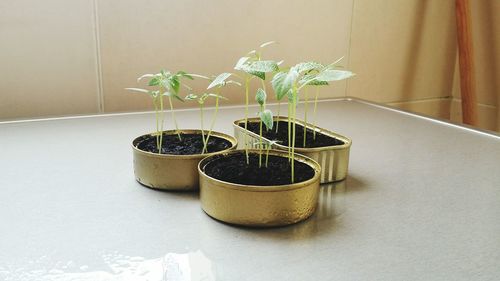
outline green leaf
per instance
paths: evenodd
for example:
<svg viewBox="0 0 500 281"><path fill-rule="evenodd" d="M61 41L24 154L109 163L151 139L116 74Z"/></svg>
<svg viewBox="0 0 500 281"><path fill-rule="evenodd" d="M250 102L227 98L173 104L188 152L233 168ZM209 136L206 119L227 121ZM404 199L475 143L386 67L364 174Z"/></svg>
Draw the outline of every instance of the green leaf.
<svg viewBox="0 0 500 281"><path fill-rule="evenodd" d="M350 71L338 70L327 69L317 74L315 80L320 81L326 82L343 80L351 77L355 75Z"/></svg>
<svg viewBox="0 0 500 281"><path fill-rule="evenodd" d="M193 76L189 74L188 74L184 71L178 71L176 75L178 77L184 77L190 79L190 80L194 80Z"/></svg>
<svg viewBox="0 0 500 281"><path fill-rule="evenodd" d="M236 70L243 70L243 68L245 64L250 58L251 57L241 57L238 61L234 68Z"/></svg>
<svg viewBox="0 0 500 281"><path fill-rule="evenodd" d="M143 75L137 79L138 82L145 78L151 78L156 76L153 74L145 74Z"/></svg>
<svg viewBox="0 0 500 281"><path fill-rule="evenodd" d="M299 81L299 82L301 85L305 84L313 86L328 85L328 82L324 81L317 81L316 79L317 73L313 73L315 74L308 74L303 76Z"/></svg>
<svg viewBox="0 0 500 281"><path fill-rule="evenodd" d="M296 65L295 67L298 73L306 73L313 70L319 70L325 67L322 64L314 62L315 61L311 61L309 62L303 62Z"/></svg>
<svg viewBox="0 0 500 281"><path fill-rule="evenodd" d="M207 88L208 89L210 89L216 86L218 86L220 87L225 85L225 80L231 76L231 73L221 73L213 80Z"/></svg>
<svg viewBox="0 0 500 281"><path fill-rule="evenodd" d="M156 86L160 85L161 82L161 78L157 76L155 76L149 81L148 85L151 86Z"/></svg>
<svg viewBox="0 0 500 281"><path fill-rule="evenodd" d="M258 60L260 61L255 61L245 64L244 68L242 69L246 72L264 72L264 73L277 71L279 69L277 64L275 61L267 60Z"/></svg>
<svg viewBox="0 0 500 281"><path fill-rule="evenodd" d="M199 97L195 94L190 94L186 96L185 99L186 100L190 101L195 100L199 99L197 98Z"/></svg>
<svg viewBox="0 0 500 281"><path fill-rule="evenodd" d="M251 71L246 71L246 72L259 78L263 80L265 80L265 72Z"/></svg>
<svg viewBox="0 0 500 281"><path fill-rule="evenodd" d="M171 87L173 89L175 93L177 93L179 92L180 84L179 78L176 76L174 76L169 79L170 88Z"/></svg>
<svg viewBox="0 0 500 281"><path fill-rule="evenodd" d="M287 75L287 72L279 72L274 75L274 76L271 82L274 91L277 99L280 100L285 96L290 89L289 85L284 85L284 81Z"/></svg>
<svg viewBox="0 0 500 281"><path fill-rule="evenodd" d="M261 104L259 105L264 105L265 102L267 98L267 95L265 91L261 88L259 88L256 93L255 100L256 98L257 103Z"/></svg>
<svg viewBox="0 0 500 281"><path fill-rule="evenodd" d="M264 48L265 47L276 43L276 41L267 41L269 42L262 43L260 46L260 48Z"/></svg>
<svg viewBox="0 0 500 281"><path fill-rule="evenodd" d="M268 130L271 130L273 127L273 112L267 109L259 113L259 116L262 121Z"/></svg>

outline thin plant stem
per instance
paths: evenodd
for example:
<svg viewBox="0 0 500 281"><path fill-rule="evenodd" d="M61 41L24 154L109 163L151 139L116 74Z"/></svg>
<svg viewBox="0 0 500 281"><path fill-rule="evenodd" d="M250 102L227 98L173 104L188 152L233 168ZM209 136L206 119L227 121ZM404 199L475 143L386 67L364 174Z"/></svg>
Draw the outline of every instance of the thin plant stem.
<svg viewBox="0 0 500 281"><path fill-rule="evenodd" d="M295 85L293 91L292 111L292 116L293 130L292 135L291 154L291 182L294 183L294 167L295 161L294 163L295 155L294 151L295 149L295 141L296 135L295 137L296 131L296 103L297 89Z"/></svg>
<svg viewBox="0 0 500 281"><path fill-rule="evenodd" d="M279 123L280 110L281 106L281 100L278 100L278 106L277 115L278 117L276 121L276 128L275 132L278 133Z"/></svg>
<svg viewBox="0 0 500 281"><path fill-rule="evenodd" d="M202 136L203 148L201 154L204 154L204 149L206 146L206 142L204 132L204 125L203 108L203 103L199 103L200 107L200 111L201 129Z"/></svg>
<svg viewBox="0 0 500 281"><path fill-rule="evenodd" d="M259 168L261 168L262 164L262 141L263 135L262 137L263 132L262 131L263 127L263 123L262 120L260 120L259 125L259 137L260 135L259 142ZM263 107L261 104L260 109L261 114L263 111Z"/></svg>
<svg viewBox="0 0 500 281"><path fill-rule="evenodd" d="M291 106L292 106L290 102L288 102L288 149L287 147L288 151L289 162L291 159L291 124L291 115L292 111L291 110Z"/></svg>
<svg viewBox="0 0 500 281"><path fill-rule="evenodd" d="M177 122L175 117L175 113L173 107L172 99L170 95L169 98L168 96L171 111L172 115L172 117L176 130L177 136L178 134L179 141L182 141L181 135L179 130Z"/></svg>
<svg viewBox="0 0 500 281"><path fill-rule="evenodd" d="M269 151L271 147L271 143L268 143L267 146L266 155L265 166L267 169L268 165Z"/></svg>
<svg viewBox="0 0 500 281"><path fill-rule="evenodd" d="M159 143L160 143L159 136L160 138L159 123L159 114L157 102L155 97L153 100L154 110L155 108L156 126L156 145L158 149L158 153L161 154L161 151Z"/></svg>
<svg viewBox="0 0 500 281"><path fill-rule="evenodd" d="M216 118L218 112L219 102L219 97L216 97L215 105L215 109L212 121L210 126L209 131L207 135L206 142L205 142L203 151L208 152L207 149L208 143L211 133L212 133Z"/></svg>
<svg viewBox="0 0 500 281"><path fill-rule="evenodd" d="M305 95L304 112L304 125L303 142L303 146L305 149L306 145L307 125L308 105L308 87L305 87Z"/></svg>
<svg viewBox="0 0 500 281"><path fill-rule="evenodd" d="M249 164L249 155L247 137L247 129L248 117L249 97L249 84L250 80L248 76L248 74L245 80L245 120L244 127L245 131L244 136L245 149L245 153L246 157L247 165Z"/></svg>
<svg viewBox="0 0 500 281"><path fill-rule="evenodd" d="M319 89L320 88L316 87L315 99L314 103L313 116L313 140L315 140L316 136L316 115L317 103L319 91Z"/></svg>
<svg viewBox="0 0 500 281"><path fill-rule="evenodd" d="M161 153L162 144L163 140L164 116L163 98L163 96L161 95L159 95L160 103L160 133L159 150L160 152L158 153Z"/></svg>

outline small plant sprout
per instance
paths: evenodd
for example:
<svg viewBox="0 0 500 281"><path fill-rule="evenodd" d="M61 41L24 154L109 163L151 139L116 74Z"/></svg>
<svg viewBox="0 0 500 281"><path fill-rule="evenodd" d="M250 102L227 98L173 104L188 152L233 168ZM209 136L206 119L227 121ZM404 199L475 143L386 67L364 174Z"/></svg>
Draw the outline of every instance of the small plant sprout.
<svg viewBox="0 0 500 281"><path fill-rule="evenodd" d="M296 65L287 70L283 70L275 74L272 81L272 85L278 100L281 100L284 96L288 97L289 118L288 119L288 133L291 168L291 181L294 182L294 171L296 127L296 111L297 103L300 91L305 87L309 85L325 85L325 83L346 79L354 75L352 72L348 71L335 69L337 61L326 66L313 62L304 62Z"/></svg>
<svg viewBox="0 0 500 281"><path fill-rule="evenodd" d="M279 70L278 63L274 61L270 60L262 60L262 49L276 42L271 41L261 44L258 50L253 50L245 56L240 58L233 69L238 70L244 73L243 81L244 79L245 95L245 122L244 126L245 130L247 129L248 117L249 95L249 89L251 80L255 77L260 78L262 86L262 91L266 92L265 81L266 77L266 73L275 72ZM245 134L245 151L247 160L247 164L249 163L248 152L248 147L246 139L247 136Z"/></svg>
<svg viewBox="0 0 500 281"><path fill-rule="evenodd" d="M164 113L164 96L168 97L169 102L173 120L179 140L181 140L181 136L178 127L173 106L172 98L175 98L181 101L184 101L178 96L181 85L182 85L188 88L190 87L180 83L182 78L193 80L193 75L187 73L183 71L179 71L176 73L171 73L165 70L161 70L160 73L154 74L145 74L138 78L138 82L144 79L149 78L148 86L155 87L155 90L149 90L138 88L125 88L129 90L136 92L148 94L152 99L155 111L156 121L156 144L158 149L158 153L161 154L161 150L163 139ZM195 75L201 77L203 76L197 75Z"/></svg>
<svg viewBox="0 0 500 281"><path fill-rule="evenodd" d="M205 93L199 96L195 94L190 94L185 97L185 100L192 101L197 101L199 105L200 111L200 118L202 137L203 146L201 154L203 154L207 151L207 147L210 135L212 131L214 122L215 122L216 114L214 114L214 117L212 121L212 125L207 134L207 136L205 139L204 122L204 104L206 99L210 97L215 98L216 100L216 112L218 108L218 100L222 98L227 100L226 98L218 94L209 93Z"/></svg>
<svg viewBox="0 0 500 281"><path fill-rule="evenodd" d="M329 80L325 79L320 76L319 79L314 79L316 75L317 77L322 71L324 76L334 76L334 74L338 75L336 79L330 81L336 81L346 79L354 75L352 72L348 71L337 70L334 68L340 68L341 66L337 64L344 58L342 57L337 60L331 64L326 67L316 62L316 67L312 67L303 77L301 83L305 83L309 86L315 86L315 94L313 112L313 138L315 141L316 135L316 120L317 104L319 92L319 86L329 85ZM305 89L305 110L304 121L307 123L308 99L307 90L307 86ZM306 143L306 138L307 124L306 125L304 131L303 147L305 147ZM328 73L332 71L335 73Z"/></svg>
<svg viewBox="0 0 500 281"><path fill-rule="evenodd" d="M259 105L259 110L258 114L260 119L259 126L259 168L263 167L262 166L262 158L263 138L263 124L265 125L267 130L272 130L273 126L273 115L271 110L265 109L267 96L265 91L263 89L259 88L257 91L255 99ZM267 168L267 162L266 165Z"/></svg>
<svg viewBox="0 0 500 281"><path fill-rule="evenodd" d="M215 108L214 113L210 127L207 137L207 143L212 131L215 124L216 118L218 112L219 106L219 98L223 96L221 96L221 92L222 88L228 85L233 84L241 87L241 83L231 80L226 80L233 74L229 73L222 73L215 77L207 88L207 90L214 88L216 93L214 94L216 95L215 100ZM223 97L223 98L227 100L227 99Z"/></svg>

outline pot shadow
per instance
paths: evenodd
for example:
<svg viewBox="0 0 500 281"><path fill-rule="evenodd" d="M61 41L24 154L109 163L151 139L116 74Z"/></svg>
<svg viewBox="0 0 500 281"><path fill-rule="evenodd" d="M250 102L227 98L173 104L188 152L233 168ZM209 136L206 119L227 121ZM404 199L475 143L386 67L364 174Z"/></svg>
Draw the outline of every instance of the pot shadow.
<svg viewBox="0 0 500 281"><path fill-rule="evenodd" d="M345 179L346 183L346 191L347 193L354 192L360 192L365 191L368 186L365 181L361 178L355 175L352 176L350 175Z"/></svg>
<svg viewBox="0 0 500 281"><path fill-rule="evenodd" d="M160 194L167 196L173 196L184 199L189 200L199 200L199 190L169 190L153 188L149 186L143 184L139 182L137 182L141 187L154 192L158 192Z"/></svg>
<svg viewBox="0 0 500 281"><path fill-rule="evenodd" d="M337 229L342 226L340 218L346 209L345 197L348 183L346 180L338 182L325 184L320 185L320 190L317 209L313 215L304 221L291 225L276 227L262 227L258 228L245 226L234 225L222 222L223 225L241 230L241 234L245 234L251 236L258 236L263 238L281 240L304 240L333 233Z"/></svg>

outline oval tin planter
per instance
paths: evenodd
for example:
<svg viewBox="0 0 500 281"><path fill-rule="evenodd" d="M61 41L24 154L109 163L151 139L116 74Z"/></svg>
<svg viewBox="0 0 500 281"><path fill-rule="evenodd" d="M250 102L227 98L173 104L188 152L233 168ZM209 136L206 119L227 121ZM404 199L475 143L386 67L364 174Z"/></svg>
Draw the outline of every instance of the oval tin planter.
<svg viewBox="0 0 500 281"><path fill-rule="evenodd" d="M316 127L315 130L317 134L319 133L336 138L344 142L343 145L309 148L295 148L295 152L308 157L319 163L321 167L321 174L320 179L321 183L326 183L338 181L345 179L347 175L349 160L349 154L352 141L346 137L322 128ZM258 147L259 135L245 129L238 124L244 124L244 119L234 121L233 125L234 129L234 134L238 142L238 148L240 149L245 147L245 142L250 147ZM272 144L272 148L275 149L287 151L289 147L278 144ZM296 119L296 124L303 127L307 124L308 129L313 129L313 125ZM288 117L279 116L275 116L273 121L288 121ZM261 120L258 118L248 118L248 122L256 123ZM269 143L270 140L263 138L263 141Z"/></svg>
<svg viewBox="0 0 500 281"><path fill-rule="evenodd" d="M261 227L281 226L295 223L306 219L314 213L318 204L320 167L314 160L297 154L295 159L308 165L314 169L314 177L306 181L287 185L265 186L245 185L230 183L213 178L205 174L205 168L210 162L234 153L245 153L245 150L234 150L205 158L199 163L200 187L200 200L204 211L210 216L218 220L232 224ZM269 155L287 157L287 153L279 150L270 150ZM258 150L248 150L252 153L258 153Z"/></svg>
<svg viewBox="0 0 500 281"><path fill-rule="evenodd" d="M155 133L140 136L133 140L132 144L133 152L134 172L136 180L143 185L156 189L169 190L197 190L199 185L198 164L205 157L235 149L237 145L237 141L234 137L218 132L212 132L211 136L214 136L225 139L231 143L231 147L225 150L213 153L186 155L181 155L161 154L143 151L137 148L141 141L148 136L155 136ZM201 130L180 130L181 133L190 134L201 134ZM170 130L162 132L165 134L175 134L177 130Z"/></svg>

